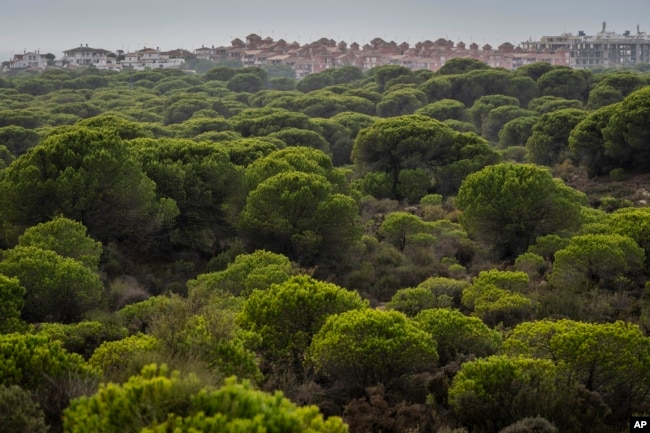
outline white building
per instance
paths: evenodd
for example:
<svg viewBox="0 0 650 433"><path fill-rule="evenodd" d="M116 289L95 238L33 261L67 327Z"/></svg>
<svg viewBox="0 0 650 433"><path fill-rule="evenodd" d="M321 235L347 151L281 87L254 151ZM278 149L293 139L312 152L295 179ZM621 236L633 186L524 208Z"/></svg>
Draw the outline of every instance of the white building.
<svg viewBox="0 0 650 433"><path fill-rule="evenodd" d="M96 66L102 64L107 64L109 58L113 58L115 57L113 53L107 50L102 49L90 48L87 43L85 47L82 45L76 48L64 51L63 64L66 64L80 66L88 66L92 65Z"/></svg>
<svg viewBox="0 0 650 433"><path fill-rule="evenodd" d="M565 59L566 66L583 69L605 67L633 66L637 64L650 63L650 35L640 31L639 25L635 34L627 30L622 34L605 30L607 23L603 22L602 31L593 36L586 35L584 31L579 31L577 36L570 33L565 33L559 36L543 36L540 41L528 41L521 44L522 48L531 52L554 54L560 53Z"/></svg>
<svg viewBox="0 0 650 433"><path fill-rule="evenodd" d="M171 57L169 53L161 52L158 48L154 49L150 48L145 48L135 52L125 54L125 59L120 62L121 68L130 67L136 70L158 69L179 68L184 64L184 59L180 58Z"/></svg>
<svg viewBox="0 0 650 433"><path fill-rule="evenodd" d="M48 59L47 60L46 55L41 54L37 51L38 52L27 52L20 54L15 54L13 59L9 63L9 68L12 69L37 68L42 69L46 67Z"/></svg>

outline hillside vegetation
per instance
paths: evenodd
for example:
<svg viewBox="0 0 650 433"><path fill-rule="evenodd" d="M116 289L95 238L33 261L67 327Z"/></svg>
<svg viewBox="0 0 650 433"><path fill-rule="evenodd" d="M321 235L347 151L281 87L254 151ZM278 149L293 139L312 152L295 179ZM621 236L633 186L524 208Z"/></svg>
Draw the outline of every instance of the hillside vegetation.
<svg viewBox="0 0 650 433"><path fill-rule="evenodd" d="M535 63L510 72L465 59L451 61L436 73L389 65L365 72L353 67L327 70L299 81L270 79L265 69L217 67L201 75L169 70L111 72L55 69L0 77L0 409L0 423L7 432L306 432L621 432L632 415L650 414L650 206L650 74L639 70L578 70Z"/></svg>

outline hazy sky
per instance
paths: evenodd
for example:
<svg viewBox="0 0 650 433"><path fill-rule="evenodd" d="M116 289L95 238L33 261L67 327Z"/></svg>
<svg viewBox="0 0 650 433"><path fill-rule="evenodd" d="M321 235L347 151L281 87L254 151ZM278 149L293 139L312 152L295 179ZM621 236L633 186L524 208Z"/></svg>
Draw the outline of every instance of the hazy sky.
<svg viewBox="0 0 650 433"><path fill-rule="evenodd" d="M305 43L324 37L363 44L378 36L388 41L413 43L427 39L434 40L441 37L459 42L497 45L507 41L516 45L530 38L584 30L588 35L600 32L603 20L607 22L607 30L621 32L628 30L635 32L638 23L642 30L650 33L650 0L622 0L601 2L596 0L548 0L542 1L514 0L428 0L275 0L241 0L225 2L216 0L0 0L0 60L9 60L10 54L38 50L61 56L63 51L84 44L113 51L118 49L133 50L146 46L169 50L177 48L194 49L204 45L228 45L236 37L242 38L251 33Z"/></svg>

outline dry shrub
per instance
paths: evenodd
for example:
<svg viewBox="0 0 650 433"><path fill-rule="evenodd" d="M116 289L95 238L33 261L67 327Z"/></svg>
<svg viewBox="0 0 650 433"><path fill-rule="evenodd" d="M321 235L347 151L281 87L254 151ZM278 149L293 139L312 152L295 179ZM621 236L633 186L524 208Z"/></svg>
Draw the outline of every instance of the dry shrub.
<svg viewBox="0 0 650 433"><path fill-rule="evenodd" d="M433 422L431 409L424 404L404 402L392 403L386 395L383 385L366 388L366 396L352 401L345 406L344 419L349 426L351 433L372 433L380 431L386 433L400 433L409 432L416 433L429 431Z"/></svg>
<svg viewBox="0 0 650 433"><path fill-rule="evenodd" d="M113 310L118 310L127 305L145 300L151 295L147 290L142 287L134 277L130 276L119 276L111 281L109 284L109 292L108 296L109 302L109 307Z"/></svg>

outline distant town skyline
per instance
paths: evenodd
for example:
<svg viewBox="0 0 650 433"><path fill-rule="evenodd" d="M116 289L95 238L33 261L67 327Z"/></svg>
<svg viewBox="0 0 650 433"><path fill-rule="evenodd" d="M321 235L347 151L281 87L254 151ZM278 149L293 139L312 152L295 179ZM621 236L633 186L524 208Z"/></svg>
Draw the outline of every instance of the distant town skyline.
<svg viewBox="0 0 650 433"><path fill-rule="evenodd" d="M415 43L423 40L443 38L458 42L496 45L507 42L517 45L526 40L564 33L576 33L581 30L592 36L601 30L603 21L607 21L607 30L621 33L628 30L634 33L638 24L641 30L650 33L650 2L646 0L622 0L594 5L594 1L576 0L572 1L548 0L544 2L524 2L513 0L467 0L463 2L432 0L402 0L398 1L374 0L342 1L285 0L277 2L257 0L224 3L204 0L116 0L108 1L86 0L23 0L2 5L0 16L0 60L8 60L13 54L38 50L60 57L63 51L83 44L112 51L118 50L133 51L145 46L167 50L182 48L191 51L202 46L229 45L232 38L242 38L251 33L303 44L324 37L338 41L356 42L362 45L377 37L389 41Z"/></svg>

